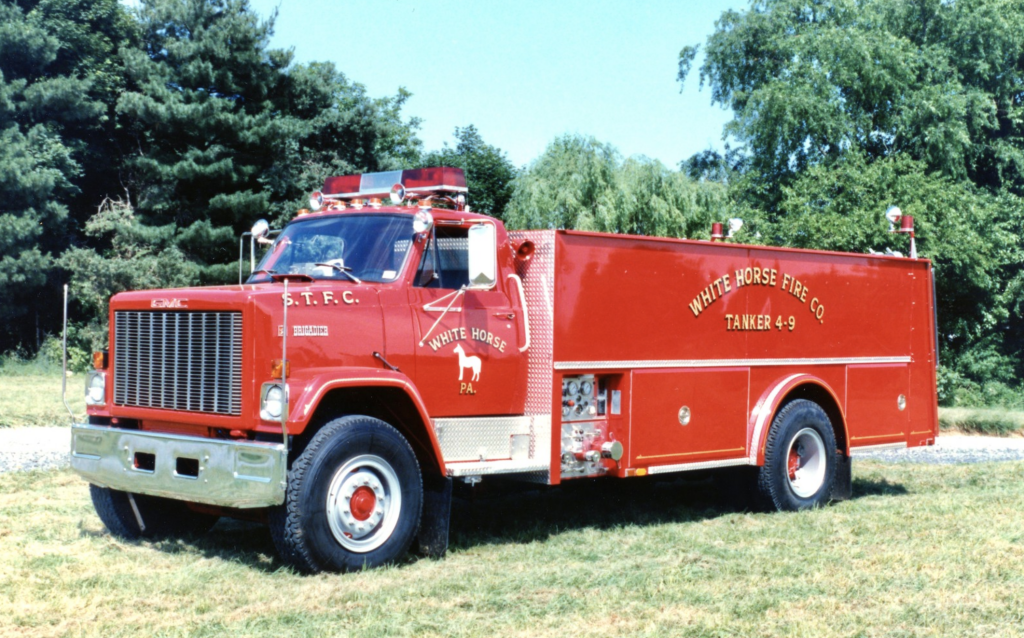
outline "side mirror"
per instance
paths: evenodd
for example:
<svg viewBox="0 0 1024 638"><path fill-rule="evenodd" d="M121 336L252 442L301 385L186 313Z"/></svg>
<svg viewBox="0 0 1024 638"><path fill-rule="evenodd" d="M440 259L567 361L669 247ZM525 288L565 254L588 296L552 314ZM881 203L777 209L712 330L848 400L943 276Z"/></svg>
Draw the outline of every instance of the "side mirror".
<svg viewBox="0 0 1024 638"><path fill-rule="evenodd" d="M496 270L496 230L494 224L478 224L470 228L468 232L468 253L469 287L473 289L488 289L494 287L497 277Z"/></svg>

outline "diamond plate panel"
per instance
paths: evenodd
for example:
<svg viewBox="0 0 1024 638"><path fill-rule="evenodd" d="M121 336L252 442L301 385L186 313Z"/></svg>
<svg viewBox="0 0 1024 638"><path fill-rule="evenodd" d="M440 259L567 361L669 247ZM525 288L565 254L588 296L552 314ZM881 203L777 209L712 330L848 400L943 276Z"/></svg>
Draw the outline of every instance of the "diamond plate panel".
<svg viewBox="0 0 1024 638"><path fill-rule="evenodd" d="M521 435L531 435L533 428L533 418L528 416L520 417L501 417L434 419L434 426L445 463L469 461L482 461L512 459L512 436Z"/></svg>
<svg viewBox="0 0 1024 638"><path fill-rule="evenodd" d="M529 240L535 245L535 251L528 261L517 260L517 273L523 282L527 304L527 313L530 324L530 347L527 352L528 371L525 413L529 415L545 415L550 417L553 394L552 378L553 362L553 330L555 231L549 230L534 231L513 231L508 234L513 241ZM547 432L550 436L550 419Z"/></svg>
<svg viewBox="0 0 1024 638"><path fill-rule="evenodd" d="M555 247L555 231L551 230L511 231L508 236L514 241L530 240L535 246L534 253L528 261L516 260L517 274L523 282L530 328L530 347L527 352L527 390L525 414L534 416L532 445L530 457L538 461L550 461L552 438L553 347ZM550 483L550 473L545 471L546 477L537 482Z"/></svg>

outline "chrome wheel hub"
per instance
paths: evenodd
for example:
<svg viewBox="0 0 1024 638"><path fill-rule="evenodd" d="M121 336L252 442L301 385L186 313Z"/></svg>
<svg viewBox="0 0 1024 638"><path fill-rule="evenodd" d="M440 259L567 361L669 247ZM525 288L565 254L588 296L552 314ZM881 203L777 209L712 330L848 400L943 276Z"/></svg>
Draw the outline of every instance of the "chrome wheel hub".
<svg viewBox="0 0 1024 638"><path fill-rule="evenodd" d="M326 513L333 536L347 550L359 553L369 552L381 546L393 533L401 513L401 490L397 475L389 463L377 455L360 455L345 462L332 477L327 498Z"/></svg>

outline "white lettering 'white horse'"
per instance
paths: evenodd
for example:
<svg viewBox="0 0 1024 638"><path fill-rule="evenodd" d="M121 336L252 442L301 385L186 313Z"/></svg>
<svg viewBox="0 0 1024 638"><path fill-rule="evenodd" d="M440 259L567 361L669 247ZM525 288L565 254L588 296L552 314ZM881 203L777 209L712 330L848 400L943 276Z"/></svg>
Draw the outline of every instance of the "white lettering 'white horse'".
<svg viewBox="0 0 1024 638"><path fill-rule="evenodd" d="M471 381L475 382L479 380L481 370L482 362L480 358L476 356L466 356L466 355L461 343L454 348L454 352L458 354L459 358L459 380L462 381L465 368L471 368L473 373Z"/></svg>

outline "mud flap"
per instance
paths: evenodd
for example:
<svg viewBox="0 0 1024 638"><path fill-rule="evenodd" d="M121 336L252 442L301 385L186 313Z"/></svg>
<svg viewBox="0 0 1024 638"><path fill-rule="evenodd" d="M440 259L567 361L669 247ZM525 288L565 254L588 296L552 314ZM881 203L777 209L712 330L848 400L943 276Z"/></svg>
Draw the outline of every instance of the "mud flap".
<svg viewBox="0 0 1024 638"><path fill-rule="evenodd" d="M843 454L837 454L837 466L832 488L831 497L831 501L841 501L850 499L852 495L852 461L851 457Z"/></svg>
<svg viewBox="0 0 1024 638"><path fill-rule="evenodd" d="M424 491L423 510L417 542L419 553L426 556L437 558L443 557L448 547L449 537L449 528L453 482L451 478L434 476L424 476Z"/></svg>

